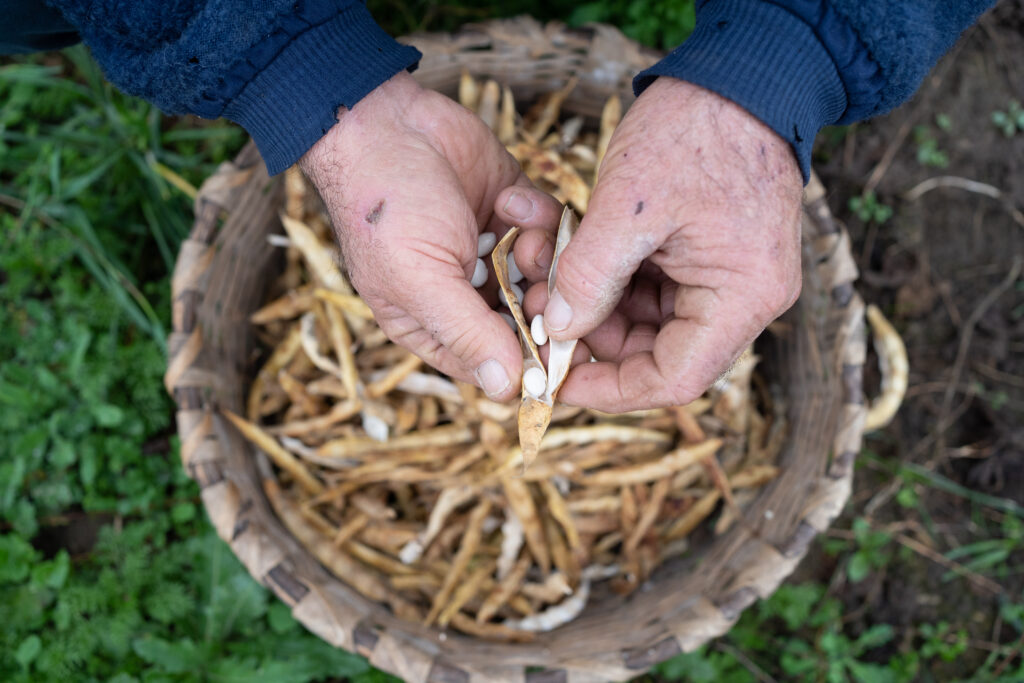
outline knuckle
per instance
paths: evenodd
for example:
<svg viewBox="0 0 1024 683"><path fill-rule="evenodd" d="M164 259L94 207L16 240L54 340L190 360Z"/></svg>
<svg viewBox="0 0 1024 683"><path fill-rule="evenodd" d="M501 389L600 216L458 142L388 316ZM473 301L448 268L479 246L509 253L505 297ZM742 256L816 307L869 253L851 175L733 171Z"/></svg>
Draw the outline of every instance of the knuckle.
<svg viewBox="0 0 1024 683"><path fill-rule="evenodd" d="M589 298L593 293L595 286L594 274L591 270L586 259L574 257L573 253L563 253L556 265L556 281L560 292L568 298L574 297L579 298Z"/></svg>
<svg viewBox="0 0 1024 683"><path fill-rule="evenodd" d="M781 268L775 268L762 281L759 290L759 307L761 316L768 320L773 319L794 304L799 295L801 286L800 272L793 273Z"/></svg>
<svg viewBox="0 0 1024 683"><path fill-rule="evenodd" d="M483 357L488 348L486 331L488 327L466 319L460 319L431 335L463 362L469 364L473 364L475 360Z"/></svg>
<svg viewBox="0 0 1024 683"><path fill-rule="evenodd" d="M799 269L796 273L795 277L790 278L788 292L783 308L785 310L787 310L795 304L799 298L802 290L802 275Z"/></svg>
<svg viewBox="0 0 1024 683"><path fill-rule="evenodd" d="M579 251L571 252L567 250L559 259L557 265L556 285L558 290L569 302L575 308L580 305L602 309L608 302L604 300L609 297L607 283L608 276L597 259L586 258Z"/></svg>
<svg viewBox="0 0 1024 683"><path fill-rule="evenodd" d="M690 379L683 377L677 377L666 388L667 397L673 406L680 406L688 404L697 398L703 393L703 389L695 388Z"/></svg>

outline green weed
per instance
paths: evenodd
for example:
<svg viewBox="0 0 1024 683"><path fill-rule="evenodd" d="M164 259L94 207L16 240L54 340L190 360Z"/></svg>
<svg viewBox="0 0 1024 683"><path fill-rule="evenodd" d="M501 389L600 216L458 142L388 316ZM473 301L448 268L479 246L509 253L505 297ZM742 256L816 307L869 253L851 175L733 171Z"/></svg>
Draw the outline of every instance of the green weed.
<svg viewBox="0 0 1024 683"><path fill-rule="evenodd" d="M1002 520L1000 532L997 537L978 541L957 547L945 553L946 558L958 562L968 570L998 579L1007 577L1010 570L1009 561L1013 554L1024 549L1024 523L1014 516L1005 515ZM949 571L942 578L946 581L951 580L957 575Z"/></svg>
<svg viewBox="0 0 1024 683"><path fill-rule="evenodd" d="M938 142L933 133L928 126L920 125L914 128L913 133L914 139L917 146L916 158L919 164L927 167L944 168L948 167L949 163L949 159L947 153L939 149Z"/></svg>
<svg viewBox="0 0 1024 683"><path fill-rule="evenodd" d="M127 525L121 532L106 526L89 560L72 564L64 551L47 560L19 535L0 535L0 599L5 606L5 618L0 625L0 679L13 682L45 680L192 681L234 681L301 682L329 677L348 677L352 682L394 680L372 672L364 659L331 646L304 631L292 618L287 608L252 579L230 551L205 524L177 524L166 514Z"/></svg>
<svg viewBox="0 0 1024 683"><path fill-rule="evenodd" d="M371 0L367 6L384 28L395 35L419 31L453 30L463 23L503 16L528 15L542 21L555 20L564 21L573 26L580 26L589 22L602 22L617 26L629 37L647 46L665 50L673 49L689 36L695 25L695 0L599 0L582 4L558 0L520 0L499 4L484 0L461 0L457 3L444 5L434 0L415 0L411 3L397 0Z"/></svg>
<svg viewBox="0 0 1024 683"><path fill-rule="evenodd" d="M856 549L850 556L847 562L847 576L852 582L857 583L861 581L874 571L885 567L890 561L892 554L889 548L892 539L891 534L885 531L873 529L869 521L863 518L857 518L853 524L854 541Z"/></svg>
<svg viewBox="0 0 1024 683"><path fill-rule="evenodd" d="M204 520L196 488L180 467L172 434L172 406L160 381L165 365L163 342L169 314L168 275L179 244L191 224L191 205L153 169L160 162L196 184L245 139L235 127L166 120L148 104L120 95L105 83L82 49L76 49L60 67L21 62L0 68L0 205L0 320L0 532L0 679L7 681L70 680L194 680L299 681L345 675L354 680L385 680L362 659L331 647L304 631L274 597L252 580ZM102 525L96 547L74 559L64 548L47 557L38 547L76 521Z"/></svg>
<svg viewBox="0 0 1024 683"><path fill-rule="evenodd" d="M695 25L694 2L673 2L669 0L600 0L578 5L569 16L569 23L573 25L595 22L609 23L619 27L626 35L643 44L669 50L679 45L692 33Z"/></svg>
<svg viewBox="0 0 1024 683"><path fill-rule="evenodd" d="M848 208L862 221L866 223L875 222L879 224L883 224L889 220L893 214L893 210L891 206L881 203L873 191L867 191L863 195L851 197L848 203Z"/></svg>
<svg viewBox="0 0 1024 683"><path fill-rule="evenodd" d="M996 110L991 115L991 122L1008 138L1012 137L1019 132L1024 132L1024 111L1018 101L1014 100L1009 101L1006 111Z"/></svg>
<svg viewBox="0 0 1024 683"><path fill-rule="evenodd" d="M953 661L967 649L967 633L965 629L958 629L954 632L950 624L944 620L935 624L925 623L918 627L918 632L923 640L920 646L920 654L926 658L938 657L947 662Z"/></svg>
<svg viewBox="0 0 1024 683"><path fill-rule="evenodd" d="M814 583L783 585L775 594L744 613L737 625L720 642L728 643L728 647L714 646L676 657L656 667L655 673L667 679L697 683L725 681L740 683L753 683L759 680L820 681L831 683L910 683L920 670L922 658L931 660L936 654L923 655L913 651L879 658L879 649L891 643L894 638L893 626L886 624L876 624L855 635L846 634L841 624L842 604L836 599L826 595L825 587Z"/></svg>
<svg viewBox="0 0 1024 683"><path fill-rule="evenodd" d="M245 136L235 127L222 124L197 127L186 120L166 120L155 107L113 90L82 46L67 50L63 67L18 62L0 68L0 100L6 101L0 119L0 203L17 213L16 226L33 220L45 226L48 237L58 233L73 245L76 258L138 329L162 346L166 337L166 291L142 284L161 280L173 267L176 250L191 225L191 204L154 169L157 162L198 183L216 167L215 161L238 149Z"/></svg>

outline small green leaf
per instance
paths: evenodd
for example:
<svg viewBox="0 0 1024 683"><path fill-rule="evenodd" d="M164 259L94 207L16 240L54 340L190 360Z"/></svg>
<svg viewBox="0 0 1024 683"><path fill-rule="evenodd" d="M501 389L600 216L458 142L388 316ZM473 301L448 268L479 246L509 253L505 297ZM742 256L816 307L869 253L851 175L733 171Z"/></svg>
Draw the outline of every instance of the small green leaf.
<svg viewBox="0 0 1024 683"><path fill-rule="evenodd" d="M871 571L871 563L866 553L859 551L852 555L848 563L847 570L850 580L854 583L858 583L864 579Z"/></svg>
<svg viewBox="0 0 1024 683"><path fill-rule="evenodd" d="M179 503L173 506L171 513L172 520L177 524L183 524L196 518L196 507L193 503L185 503Z"/></svg>
<svg viewBox="0 0 1024 683"><path fill-rule="evenodd" d="M155 637L135 639L131 645L137 655L145 661L159 667L164 673L183 673L197 669L201 659L198 649L191 639L185 639L174 642Z"/></svg>
<svg viewBox="0 0 1024 683"><path fill-rule="evenodd" d="M71 443L62 439L54 442L50 450L48 458L50 462L55 468L62 469L68 467L74 463L77 457L75 450Z"/></svg>
<svg viewBox="0 0 1024 683"><path fill-rule="evenodd" d="M25 540L19 536L11 534L0 536L0 584L7 583L19 583L25 580L28 576L32 565L35 560L37 553L33 547Z"/></svg>
<svg viewBox="0 0 1024 683"><path fill-rule="evenodd" d="M828 662L825 680L829 683L848 683L848 680L845 671L844 661L840 660Z"/></svg>
<svg viewBox="0 0 1024 683"><path fill-rule="evenodd" d="M718 673L715 668L706 658L704 650L677 655L655 667L654 671L667 678L677 680L710 681L715 681Z"/></svg>
<svg viewBox="0 0 1024 683"><path fill-rule="evenodd" d="M917 494L911 487L903 487L898 491L896 498L897 502L901 507L908 508L914 508L918 505L919 501Z"/></svg>
<svg viewBox="0 0 1024 683"><path fill-rule="evenodd" d="M888 668L875 664L862 662L855 660L848 660L847 664L854 680L858 683L896 683L897 680L894 672Z"/></svg>
<svg viewBox="0 0 1024 683"><path fill-rule="evenodd" d="M15 660L26 670L39 654L42 648L42 642L38 635L32 634L23 640L15 652Z"/></svg>
<svg viewBox="0 0 1024 683"><path fill-rule="evenodd" d="M291 614L291 610L283 603L279 601L275 601L269 606L267 617L270 628L275 633L282 635L290 632L296 630L298 623Z"/></svg>
<svg viewBox="0 0 1024 683"><path fill-rule="evenodd" d="M893 637L893 627L888 624L876 624L868 629L858 637L855 643L858 652L878 647L890 641Z"/></svg>
<svg viewBox="0 0 1024 683"><path fill-rule="evenodd" d="M848 652L850 648L850 644L848 640L844 635L833 630L829 630L822 634L819 640L819 644L823 652L833 659L839 658L845 656Z"/></svg>
<svg viewBox="0 0 1024 683"><path fill-rule="evenodd" d="M30 538L34 536L38 529L38 524L36 511L34 506L29 500L22 498L15 503L13 511L10 515L13 529L16 533L25 538ZM0 566L4 560L0 558ZM0 551L0 556L2 556L2 551ZM0 573L2 573L2 568L0 568Z"/></svg>
<svg viewBox="0 0 1024 683"><path fill-rule="evenodd" d="M92 485L95 481L98 469L98 463L97 452L90 444L86 444L81 450L79 461L79 475L84 485L88 487Z"/></svg>
<svg viewBox="0 0 1024 683"><path fill-rule="evenodd" d="M801 680L802 676L816 670L818 665L811 647L805 641L795 639L789 641L781 655L780 664L783 672L797 680Z"/></svg>
<svg viewBox="0 0 1024 683"><path fill-rule="evenodd" d="M67 551L62 548L52 560L38 563L32 570L32 583L41 586L45 586L54 590L59 590L65 583L70 571L70 559Z"/></svg>
<svg viewBox="0 0 1024 683"><path fill-rule="evenodd" d="M105 403L92 406L93 415L100 427L110 428L118 426L124 420L124 413L123 409L115 405Z"/></svg>

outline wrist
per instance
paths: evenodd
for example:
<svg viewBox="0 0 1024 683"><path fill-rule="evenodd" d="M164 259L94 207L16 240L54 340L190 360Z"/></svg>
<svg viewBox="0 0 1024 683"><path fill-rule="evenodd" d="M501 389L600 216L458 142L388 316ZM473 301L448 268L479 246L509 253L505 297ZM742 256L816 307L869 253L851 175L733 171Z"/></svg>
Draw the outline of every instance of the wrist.
<svg viewBox="0 0 1024 683"><path fill-rule="evenodd" d="M296 15L284 23L280 30L238 57L238 61L224 73L223 84L215 90L200 96L195 106L189 105L188 110L212 118L221 115L242 125L255 140L271 175L280 173L293 164L335 123L339 105L352 106L390 77L415 67L422 55L415 48L398 43L377 25L363 3L353 2L296 3Z"/></svg>
<svg viewBox="0 0 1024 683"><path fill-rule="evenodd" d="M423 89L408 72L400 72L378 86L352 107L340 106L336 114L336 122L298 161L300 168L321 191L341 169L338 165L353 152L366 149L383 130L404 119Z"/></svg>
<svg viewBox="0 0 1024 683"><path fill-rule="evenodd" d="M805 181L809 178L813 140L820 128L839 120L847 106L847 93L833 59L810 25L800 17L773 3L747 0L721 0L704 4L698 12L697 26L690 38L659 63L638 75L634 81L634 90L641 92L660 76L670 76L703 86L738 104L762 121L793 148Z"/></svg>
<svg viewBox="0 0 1024 683"><path fill-rule="evenodd" d="M659 76L639 97L655 108L662 121L655 120L655 125L668 125L681 119L686 121L686 128L704 131L702 135L709 141L727 141L730 149L739 152L748 167L756 169L761 178L770 178L800 184L800 162L791 143L749 111L735 102L700 85L670 76ZM705 145L704 154L714 155L713 151ZM702 154L699 147L695 153Z"/></svg>

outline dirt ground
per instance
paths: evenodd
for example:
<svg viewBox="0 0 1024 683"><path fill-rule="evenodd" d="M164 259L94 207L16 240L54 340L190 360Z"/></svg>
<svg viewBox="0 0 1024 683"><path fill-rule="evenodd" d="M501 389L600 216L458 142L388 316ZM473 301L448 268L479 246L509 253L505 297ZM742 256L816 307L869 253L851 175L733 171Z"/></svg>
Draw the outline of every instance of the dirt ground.
<svg viewBox="0 0 1024 683"><path fill-rule="evenodd" d="M829 191L830 206L848 224L861 271L860 292L890 316L906 342L910 363L910 384L904 406L891 426L866 438L865 447L879 458L861 457L847 519L861 516L944 551L998 534L1000 515L932 487L922 487L919 511L895 503L900 484L882 463L916 463L972 490L1024 502L1024 280L1019 273L1024 243L1024 131L1007 138L992 122L992 112L1006 109L1011 99L1024 103L1024 0L1005 0L985 16L934 69L914 99L890 115L850 128L845 136L824 134L819 141L816 169ZM898 627L943 619L966 629L977 644L1006 642L1008 636L997 615L999 599L969 581L942 580L947 570L916 552L904 552L887 569L858 584L833 585L833 591L846 602L849 618L865 625L885 622ZM894 208L893 217L880 226L863 223L848 207L848 200L874 184L879 201ZM924 180L949 175L1000 189L1000 200L958 187L939 187L911 201L905 194ZM1019 600L1023 585L1020 551L1006 561L1015 569L999 581L1007 597ZM983 648L971 648L939 678L969 675L986 654ZM835 561L823 555L806 561L799 572L805 577L829 582ZM946 168L925 165L918 157L924 145L949 156ZM867 378L868 387L877 386L877 374Z"/></svg>

